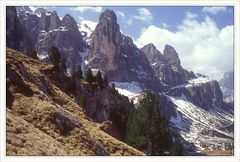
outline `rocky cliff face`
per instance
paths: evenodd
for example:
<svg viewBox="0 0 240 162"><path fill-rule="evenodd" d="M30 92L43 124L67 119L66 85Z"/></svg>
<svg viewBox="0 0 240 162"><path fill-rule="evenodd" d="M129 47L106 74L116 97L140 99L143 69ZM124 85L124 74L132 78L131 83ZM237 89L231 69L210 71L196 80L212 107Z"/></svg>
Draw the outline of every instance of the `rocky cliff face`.
<svg viewBox="0 0 240 162"><path fill-rule="evenodd" d="M234 75L233 71L228 71L230 72L225 72L223 76L223 77L219 82L221 86L222 87L232 90L233 90L234 86Z"/></svg>
<svg viewBox="0 0 240 162"><path fill-rule="evenodd" d="M14 7L10 7L10 6L6 8L6 29L7 29L6 34L6 43L7 47L15 49L29 55L34 51L34 45L32 44L32 40L30 36L29 37L29 33L25 27L19 21L17 15L16 8Z"/></svg>
<svg viewBox="0 0 240 162"><path fill-rule="evenodd" d="M80 64L82 59L79 53L83 52L85 44L82 38L82 36L78 29L76 21L68 14L65 15L61 21L59 17L56 12L49 12L42 8L37 8L34 12L28 7L17 7L17 11L18 17L16 17L20 25L24 28L25 32L29 34L30 39L28 44L26 43L21 46L25 47L29 44L32 44L35 48L40 58L44 57L49 50L52 46L56 46L59 50L61 54L61 56L65 58L68 67L72 67L74 65ZM24 53L27 53L22 50Z"/></svg>
<svg viewBox="0 0 240 162"><path fill-rule="evenodd" d="M39 33L38 25L39 21L39 15L35 14L34 13L30 8L25 6L26 7L16 7L19 23L25 28L29 35L29 36L31 39L33 46L36 44L36 40Z"/></svg>
<svg viewBox="0 0 240 162"><path fill-rule="evenodd" d="M61 22L56 12L55 11L53 12L47 12L44 14L42 14L39 20L39 24L38 25L39 31L43 30L47 32L51 31L55 29L58 29L61 23Z"/></svg>
<svg viewBox="0 0 240 162"><path fill-rule="evenodd" d="M180 60L176 51L172 46L168 45L166 45L164 49L163 54L159 51L157 49L153 44L149 44L140 49L142 50L148 59L150 63L155 75L166 88L167 88L181 84L186 83L188 79L196 77L195 76L195 74L186 70L182 68Z"/></svg>
<svg viewBox="0 0 240 162"><path fill-rule="evenodd" d="M147 85L145 86L154 85L152 81L156 80L154 77L153 71L150 66L148 61L145 56L133 43L132 38L125 36L120 32L119 25L117 22L117 18L114 12L110 10L107 10L100 15L99 22L96 27L94 32L93 32L90 50L88 60L89 64L87 65L91 68L98 69L104 72L108 77L110 81L127 82L135 81Z"/></svg>
<svg viewBox="0 0 240 162"><path fill-rule="evenodd" d="M70 80L70 76L63 73L58 75L53 70L51 65L34 60L7 48L7 137L7 155L21 155L27 153L35 155L142 155L142 153L120 142L103 132L104 131L120 140L124 131L124 126L133 106L126 97L119 94L127 95L137 105L144 91L153 91L159 94L159 108L163 116L171 123L176 135L190 141L191 148L193 139L198 146L200 141L204 141L204 136L217 134L221 138L226 136L233 138L231 133L212 130L212 126L223 131L225 126L229 127L233 130L232 116L233 112L233 101L227 105L223 100L223 95L218 82L201 75L197 75L184 69L177 52L172 46L166 45L162 53L152 44L145 45L142 49L138 49L131 38L122 34L115 14L111 9L101 13L96 29L85 26L88 30L82 36L74 19L67 13L61 21L56 12L49 12L42 8L33 11L28 7L17 7L17 13L15 7L7 7L7 46L22 52L29 54L35 47L39 55L43 56L53 46L58 47L62 56L66 59L68 68L80 63L83 69L92 68L94 72L99 70L108 77L109 82L115 82L117 91L110 87L100 88L92 88L87 82L76 80L75 94L69 91L69 85L64 83ZM226 74L220 82L222 87L233 88L233 74ZM32 138L27 140L23 137L27 135ZM41 138L45 139L40 142L34 142ZM43 144L46 139L50 146ZM205 130L206 120L209 126ZM199 133L202 138L198 141ZM18 121L20 127L15 126ZM83 106L79 106L80 100ZM56 150L50 149L53 146ZM214 143L211 138L210 143Z"/></svg>
<svg viewBox="0 0 240 162"><path fill-rule="evenodd" d="M221 87L221 89L223 93L224 101L233 105L234 101L234 72L232 71L228 71L230 72L225 72L222 79L219 82L219 83Z"/></svg>
<svg viewBox="0 0 240 162"><path fill-rule="evenodd" d="M65 58L68 67L72 67L74 65L80 64L82 59L79 53L83 51L84 47L84 43L82 39L81 33L78 30L77 25L74 19L69 15L65 15L61 22L56 12L51 13L47 12L45 15L40 18L39 25L39 34L37 39L36 48L37 52L42 53L48 52L51 47L52 46L56 46L59 50L61 54L61 56Z"/></svg>
<svg viewBox="0 0 240 162"><path fill-rule="evenodd" d="M205 110L210 111L214 110L216 107L223 108L225 107L225 105L223 101L223 95L218 82L215 80L209 80L206 78L195 78L197 79L190 80L188 84L178 86L171 88L168 92L169 95L172 96L176 97L180 97L184 94L189 101Z"/></svg>

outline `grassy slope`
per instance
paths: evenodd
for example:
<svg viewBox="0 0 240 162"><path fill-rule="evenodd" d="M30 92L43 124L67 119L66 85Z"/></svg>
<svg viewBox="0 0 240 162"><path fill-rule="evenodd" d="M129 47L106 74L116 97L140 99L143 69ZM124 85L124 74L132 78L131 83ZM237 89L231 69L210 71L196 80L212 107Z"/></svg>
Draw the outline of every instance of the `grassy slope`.
<svg viewBox="0 0 240 162"><path fill-rule="evenodd" d="M117 140L99 129L100 124L92 122L83 112L83 109L76 103L74 99L59 89L49 77L42 72L53 68L52 66L32 59L11 49L7 49L7 70L17 72L13 75L11 72L7 71L7 79L10 93L12 94L14 99L10 106L8 106L7 117L7 155L97 155L101 154L101 150L104 150L111 155L144 155L143 153ZM52 121L53 113L63 111L77 118L84 127L79 128L75 128L67 135L62 135L55 125ZM16 74L24 83L14 83L14 76Z"/></svg>

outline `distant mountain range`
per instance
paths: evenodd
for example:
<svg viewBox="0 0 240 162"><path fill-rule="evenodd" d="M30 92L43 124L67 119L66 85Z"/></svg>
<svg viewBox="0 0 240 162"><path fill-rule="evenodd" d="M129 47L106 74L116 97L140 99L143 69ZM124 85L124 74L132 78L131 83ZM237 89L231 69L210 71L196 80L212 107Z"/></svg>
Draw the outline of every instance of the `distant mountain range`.
<svg viewBox="0 0 240 162"><path fill-rule="evenodd" d="M58 48L63 58L67 61L68 72L73 67L80 64L84 74L90 68L94 71L101 71L102 74L108 77L109 82L114 84L119 93L127 97L137 105L143 93L147 91L151 91L158 95L161 105L160 110L165 118L169 121L169 125L174 134L182 139L181 143L187 151L186 155L195 155L198 153L206 153L215 150L233 150L233 97L227 101L225 93L231 91L233 95L233 72L224 74L224 78L220 82L211 79L206 76L189 71L183 68L177 51L170 45L166 45L162 53L157 49L154 44L148 44L139 49L134 43L132 38L121 33L115 12L108 9L101 13L97 24L87 24L88 22L78 24L71 15L66 14L61 20L56 12L50 12L42 8L38 8L34 12L28 7L7 7L7 47L21 52L29 56L35 49L38 54L39 60L49 63L47 53L53 45ZM95 111L96 105L90 108L94 107L94 111L87 109L87 113L93 118L100 122L111 120L108 116L104 101L101 101L99 111Z"/></svg>

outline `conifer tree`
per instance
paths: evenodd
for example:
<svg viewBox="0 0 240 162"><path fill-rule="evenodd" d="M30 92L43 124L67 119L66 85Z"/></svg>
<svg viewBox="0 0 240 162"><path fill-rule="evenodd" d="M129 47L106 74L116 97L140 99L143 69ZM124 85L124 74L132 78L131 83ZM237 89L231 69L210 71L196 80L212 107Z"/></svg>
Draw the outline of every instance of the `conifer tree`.
<svg viewBox="0 0 240 162"><path fill-rule="evenodd" d="M175 156L179 156L183 155L183 147L182 147L179 139L176 139L175 144L174 142L173 147L171 151L170 155Z"/></svg>
<svg viewBox="0 0 240 162"><path fill-rule="evenodd" d="M61 69L64 70L62 71L66 73L67 71L66 63L65 58L62 58L61 63Z"/></svg>
<svg viewBox="0 0 240 162"><path fill-rule="evenodd" d="M115 84L113 82L111 85L111 88L115 90Z"/></svg>
<svg viewBox="0 0 240 162"><path fill-rule="evenodd" d="M71 79L70 86L70 90L74 93L76 88L76 84L75 83L77 75L76 77L76 72L75 68L76 70L75 66L73 66L70 73L71 73Z"/></svg>
<svg viewBox="0 0 240 162"><path fill-rule="evenodd" d="M139 149L145 149L150 148L150 154L153 155L161 155L171 142L170 134L169 131L167 123L165 119L161 117L159 109L159 105L157 96L155 94L147 92L141 101L137 109L133 111L133 112L129 118L126 128L127 128L126 133L125 141L130 145Z"/></svg>
<svg viewBox="0 0 240 162"><path fill-rule="evenodd" d="M83 77L82 68L81 70L81 65L78 65L76 69L76 75L78 79L82 79Z"/></svg>
<svg viewBox="0 0 240 162"><path fill-rule="evenodd" d="M33 51L30 56L32 58L38 60L37 52L35 51Z"/></svg>
<svg viewBox="0 0 240 162"><path fill-rule="evenodd" d="M57 71L59 69L59 65L61 58L60 53L58 49L59 48L57 48L53 46L52 46L48 54L49 56L50 61L51 61L54 66L54 67Z"/></svg>
<svg viewBox="0 0 240 162"><path fill-rule="evenodd" d="M102 75L100 71L98 71L96 77L96 79L95 79L97 83L100 87L103 87L103 80Z"/></svg>
<svg viewBox="0 0 240 162"><path fill-rule="evenodd" d="M91 85L93 83L94 79L92 72L91 68L90 70L89 68L86 74L86 81L90 83Z"/></svg>
<svg viewBox="0 0 240 162"><path fill-rule="evenodd" d="M106 74L105 73L103 80L105 86L108 86L108 79Z"/></svg>

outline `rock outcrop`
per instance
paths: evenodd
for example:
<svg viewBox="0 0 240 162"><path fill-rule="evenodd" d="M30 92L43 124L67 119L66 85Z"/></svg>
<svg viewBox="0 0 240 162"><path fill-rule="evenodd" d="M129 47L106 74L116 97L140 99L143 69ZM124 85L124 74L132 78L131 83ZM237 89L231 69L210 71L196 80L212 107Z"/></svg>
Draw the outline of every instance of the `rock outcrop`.
<svg viewBox="0 0 240 162"><path fill-rule="evenodd" d="M84 44L82 39L81 34L78 30L77 25L74 19L69 15L68 14L63 17L62 21L61 22L56 12L50 13L48 12L45 14L40 18L39 27L40 32L37 41L36 46L37 52L42 53L49 51L49 50L52 46L56 46L59 50L61 54L61 56L65 58L68 67L72 67L73 65L77 65L81 63L81 59L82 59L79 53L83 51L83 48Z"/></svg>
<svg viewBox="0 0 240 162"><path fill-rule="evenodd" d="M149 44L140 49L142 50L148 59L153 70L155 75L165 87L166 88L172 87L180 84L187 83L187 80L191 78L195 78L195 74L186 70L182 68L180 60L176 51L172 46L168 45L166 45L164 49L163 54L152 44Z"/></svg>
<svg viewBox="0 0 240 162"><path fill-rule="evenodd" d="M28 7L17 7L17 16L13 17L11 13L7 14L13 20L9 21L8 30L12 30L10 26L14 26L14 23L16 20L21 27L21 32L17 35L21 34L18 39L15 31L10 34L7 37L9 41L9 46L8 47L24 52L25 54L29 52L22 48L28 49L30 45L35 48L40 58L46 58L48 52L53 45L58 48L61 54L62 58L65 58L67 65L70 69L72 66L81 64L82 59L79 52L83 52L86 43L84 42L81 34L78 30L77 24L75 20L68 14L65 15L61 21L56 11L52 11L54 12L49 12L42 8L37 8L34 12ZM22 47L18 47L10 46L12 38L14 38L16 46L22 45ZM21 36L24 41L21 44ZM18 28L13 28L16 30Z"/></svg>
<svg viewBox="0 0 240 162"><path fill-rule="evenodd" d="M174 87L169 90L168 93L170 96L181 97L183 93L189 101L205 110L210 111L214 110L216 107L220 108L224 108L225 106L224 102L223 101L223 95L218 82L215 80L208 80L208 81L200 83L189 83L187 84Z"/></svg>
<svg viewBox="0 0 240 162"><path fill-rule="evenodd" d="M31 36L30 38L29 33L26 29L19 21L17 15L16 8L11 6L8 6L6 9L6 30L7 28L6 35L6 45L7 47L15 49L29 55L34 51L34 46L32 43Z"/></svg>
<svg viewBox="0 0 240 162"><path fill-rule="evenodd" d="M232 107L234 107L233 102L234 104L234 72L232 71L228 71L230 72L225 72L222 79L219 82L219 83L221 87L221 89L223 93L224 101L232 105Z"/></svg>
<svg viewBox="0 0 240 162"><path fill-rule="evenodd" d="M223 77L219 82L221 86L222 87L226 88L230 90L233 90L234 86L234 75L233 71L228 71L230 72L225 72L223 75Z"/></svg>
<svg viewBox="0 0 240 162"><path fill-rule="evenodd" d="M117 22L117 18L115 14L112 10L107 10L100 14L99 22L96 27L94 32L92 34L92 38L90 46L90 50L88 60L88 66L91 68L98 69L105 73L108 77L110 81L125 82L130 82L134 81L138 82L147 87L151 87L153 89L159 89L155 83L156 79L147 59L143 52L140 51L133 42L131 38L123 35L120 31L119 25Z"/></svg>

